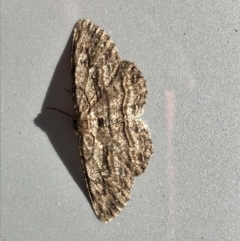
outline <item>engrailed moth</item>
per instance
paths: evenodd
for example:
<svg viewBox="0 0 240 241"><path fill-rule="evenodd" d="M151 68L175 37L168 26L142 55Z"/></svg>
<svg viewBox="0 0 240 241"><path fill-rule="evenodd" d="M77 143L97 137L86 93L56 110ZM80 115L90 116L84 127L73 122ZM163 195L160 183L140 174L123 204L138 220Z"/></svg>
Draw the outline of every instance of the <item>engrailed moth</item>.
<svg viewBox="0 0 240 241"><path fill-rule="evenodd" d="M129 199L134 177L139 175L144 171L147 166L152 153L152 143L149 132L145 124L138 118L142 113L146 98L147 92L146 82L142 74L132 62L121 60L115 45L107 33L89 20L81 20L76 23L73 33L71 64L73 101L77 119L76 124L76 130L78 137L81 157L85 173L87 185L94 210L98 218L103 222L108 222L117 215L126 204Z"/></svg>

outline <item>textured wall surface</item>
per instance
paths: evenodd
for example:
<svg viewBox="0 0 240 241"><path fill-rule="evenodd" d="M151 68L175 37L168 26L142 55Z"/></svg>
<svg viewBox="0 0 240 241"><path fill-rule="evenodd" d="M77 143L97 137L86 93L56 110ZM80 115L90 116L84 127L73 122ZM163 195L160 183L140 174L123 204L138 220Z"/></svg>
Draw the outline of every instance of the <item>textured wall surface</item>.
<svg viewBox="0 0 240 241"><path fill-rule="evenodd" d="M1 5L1 241L54 240L58 241L75 240L97 241L114 240L118 241L173 240L186 241L205 240L214 241L225 240L238 241L240 236L240 70L240 2L236 0L182 0L142 1L138 0L126 1L94 1L78 0L40 1L34 0L12 1L2 0ZM71 95L63 89L71 89L70 72L70 55L72 32L75 23L82 18L90 19L106 31L115 43L122 59L133 61L142 72L147 82L148 90L148 98L141 118L147 122L151 131L154 153L144 174L135 178L130 201L118 216L108 224L101 223L94 214L86 188L72 118L59 112L51 110L40 110L46 107L54 107L74 115Z"/></svg>

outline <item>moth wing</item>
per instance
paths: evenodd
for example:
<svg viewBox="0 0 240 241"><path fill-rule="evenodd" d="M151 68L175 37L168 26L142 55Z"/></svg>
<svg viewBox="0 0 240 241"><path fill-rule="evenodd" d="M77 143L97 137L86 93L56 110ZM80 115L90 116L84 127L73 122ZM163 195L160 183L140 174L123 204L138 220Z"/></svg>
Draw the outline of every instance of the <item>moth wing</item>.
<svg viewBox="0 0 240 241"><path fill-rule="evenodd" d="M147 92L146 82L142 74L133 63L126 61L121 61L117 70L115 77L107 87L102 97L96 105L92 108L92 113L94 113L95 119L101 120L103 126L109 125L113 130L116 126L116 123L123 122L125 127L123 130L127 139L127 143L131 146L131 158L133 175L135 176L141 174L145 169L152 154L152 144L147 126L140 120L136 119L142 112L146 100ZM115 133L113 134L119 135L119 133ZM112 142L111 138L108 142Z"/></svg>
<svg viewBox="0 0 240 241"><path fill-rule="evenodd" d="M83 163L85 170L86 178L94 210L97 216L101 221L106 223L116 216L126 204L129 199L133 181L132 166L127 143L126 142L126 137L124 137L124 123L117 123L113 129L106 127L99 128L97 134L93 138L92 134L84 134L83 137L82 149Z"/></svg>
<svg viewBox="0 0 240 241"><path fill-rule="evenodd" d="M113 82L112 83L111 87L115 89L118 84L122 85L122 99L123 111L124 119L130 119L135 118L141 115L143 111L143 107L146 102L147 90L146 82L140 70L136 67L134 63L127 61L122 61L119 65L118 72Z"/></svg>
<svg viewBox="0 0 240 241"><path fill-rule="evenodd" d="M111 79L115 72L120 61L117 50L113 42L105 31L93 23L88 20L81 20L76 23L73 31L72 52L71 64L73 92L76 110L80 113L86 113L98 100L101 96L102 89L110 83Z"/></svg>
<svg viewBox="0 0 240 241"><path fill-rule="evenodd" d="M148 128L144 123L144 122L137 118L141 115L143 111L143 107L146 102L147 92L146 80L144 78L140 70L136 67L134 63L127 61L122 61L120 65L121 67L120 73L117 77L116 82L122 81L124 87L123 106L122 112L124 117L125 123L125 132L128 133L127 135L130 148L129 151L129 155L131 156L132 168L132 172L134 176L140 175L144 171L148 164L149 160L152 155L152 142L150 138L150 134Z"/></svg>
<svg viewBox="0 0 240 241"><path fill-rule="evenodd" d="M130 156L132 169L131 168L132 174L133 176L137 176L144 172L149 162L149 160L152 155L152 142L150 138L150 134L148 129L147 127L141 120L137 119L128 121L125 122L125 131L127 134L128 142L131 142L130 147L128 151L128 155Z"/></svg>

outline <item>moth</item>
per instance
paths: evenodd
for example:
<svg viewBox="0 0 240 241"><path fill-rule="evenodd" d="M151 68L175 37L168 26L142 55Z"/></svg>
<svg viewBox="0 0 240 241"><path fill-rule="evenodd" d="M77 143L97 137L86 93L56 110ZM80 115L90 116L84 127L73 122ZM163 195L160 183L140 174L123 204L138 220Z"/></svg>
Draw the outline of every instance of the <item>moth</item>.
<svg viewBox="0 0 240 241"><path fill-rule="evenodd" d="M134 178L142 173L147 166L152 153L152 143L148 129L142 121L138 118L142 113L146 98L147 92L146 82L140 70L131 62L121 60L115 45L106 32L95 24L88 20L81 20L76 23L73 33L71 60L72 86L73 101L76 114L76 130L79 142L80 154L85 174L86 181L93 207L97 217L103 222L107 222L114 218L128 202Z"/></svg>

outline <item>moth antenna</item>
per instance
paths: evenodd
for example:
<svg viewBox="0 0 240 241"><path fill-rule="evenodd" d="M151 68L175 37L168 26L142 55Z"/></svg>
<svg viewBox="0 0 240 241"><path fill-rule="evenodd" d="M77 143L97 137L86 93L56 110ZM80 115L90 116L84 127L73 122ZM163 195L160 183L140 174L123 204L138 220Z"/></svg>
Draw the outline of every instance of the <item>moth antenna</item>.
<svg viewBox="0 0 240 241"><path fill-rule="evenodd" d="M43 108L45 109L49 109L58 111L66 115L76 119L76 116L74 116L59 109L55 108L49 108L51 107L47 108Z"/></svg>

